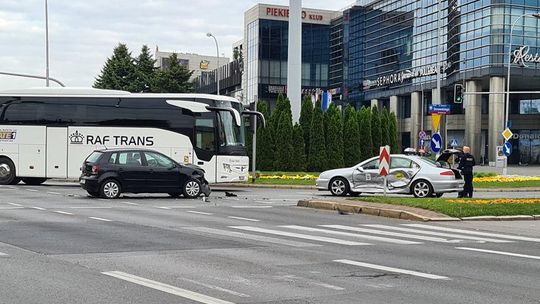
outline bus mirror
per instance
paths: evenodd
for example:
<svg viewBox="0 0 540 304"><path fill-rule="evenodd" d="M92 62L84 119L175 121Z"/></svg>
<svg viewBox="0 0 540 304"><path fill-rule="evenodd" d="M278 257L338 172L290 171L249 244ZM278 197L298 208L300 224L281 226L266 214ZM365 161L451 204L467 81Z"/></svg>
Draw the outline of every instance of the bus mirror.
<svg viewBox="0 0 540 304"><path fill-rule="evenodd" d="M244 110L242 113L243 115L258 116L258 117L262 123L262 126L265 127L266 127L266 121L264 116L261 112L255 111Z"/></svg>
<svg viewBox="0 0 540 304"><path fill-rule="evenodd" d="M241 121L240 114L235 109L231 108L215 107L211 106L207 106L206 109L212 111L221 111L230 112L234 119L237 126L241 126Z"/></svg>

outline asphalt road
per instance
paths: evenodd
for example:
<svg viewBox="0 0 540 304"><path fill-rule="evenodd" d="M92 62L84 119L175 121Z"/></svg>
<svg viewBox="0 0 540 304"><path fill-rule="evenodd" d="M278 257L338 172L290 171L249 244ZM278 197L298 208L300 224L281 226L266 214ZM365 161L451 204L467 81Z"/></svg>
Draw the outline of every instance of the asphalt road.
<svg viewBox="0 0 540 304"><path fill-rule="evenodd" d="M323 195L317 192L301 190L243 189L234 192L237 196L229 197L222 191L215 191L209 201L177 199L153 195L126 195L116 200L89 199L76 185L51 184L42 186L0 186L0 303L328 303L540 303L540 221L500 222L421 223L360 215L340 215L334 212L295 207L297 199ZM520 196L524 193L498 193L497 196L514 195Z"/></svg>

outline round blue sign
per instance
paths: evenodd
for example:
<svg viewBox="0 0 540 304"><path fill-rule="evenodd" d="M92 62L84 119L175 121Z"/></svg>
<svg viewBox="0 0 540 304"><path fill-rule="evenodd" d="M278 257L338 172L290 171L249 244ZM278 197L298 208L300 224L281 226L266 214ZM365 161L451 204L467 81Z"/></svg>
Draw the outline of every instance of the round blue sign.
<svg viewBox="0 0 540 304"><path fill-rule="evenodd" d="M509 157L511 155L512 151L512 147L511 143L507 141L507 143L506 141L503 147L503 152L506 157Z"/></svg>
<svg viewBox="0 0 540 304"><path fill-rule="evenodd" d="M436 153L437 153L441 150L442 144L442 139L440 134L438 133L434 133L431 139L431 150Z"/></svg>

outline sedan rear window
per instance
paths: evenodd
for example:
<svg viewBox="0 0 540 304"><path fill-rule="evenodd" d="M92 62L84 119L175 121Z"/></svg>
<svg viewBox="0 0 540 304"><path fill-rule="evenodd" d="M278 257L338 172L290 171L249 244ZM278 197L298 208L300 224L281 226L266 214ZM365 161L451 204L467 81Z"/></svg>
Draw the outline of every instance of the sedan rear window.
<svg viewBox="0 0 540 304"><path fill-rule="evenodd" d="M87 157L86 162L93 163L97 162L99 159L103 154L104 153L100 152L94 151L91 155Z"/></svg>

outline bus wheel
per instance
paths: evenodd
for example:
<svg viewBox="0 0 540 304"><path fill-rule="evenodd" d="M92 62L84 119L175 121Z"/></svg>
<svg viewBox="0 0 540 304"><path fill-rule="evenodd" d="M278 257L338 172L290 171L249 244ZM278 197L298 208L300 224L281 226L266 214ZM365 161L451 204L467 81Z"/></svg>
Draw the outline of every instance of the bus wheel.
<svg viewBox="0 0 540 304"><path fill-rule="evenodd" d="M30 185L39 185L43 183L48 179L44 178L22 178L22 180L25 184Z"/></svg>
<svg viewBox="0 0 540 304"><path fill-rule="evenodd" d="M0 158L0 184L3 185L8 185L14 183L14 180L18 182L16 176L15 167L13 163L10 159L6 158Z"/></svg>

